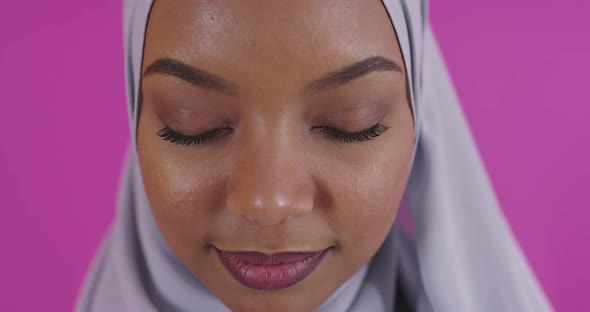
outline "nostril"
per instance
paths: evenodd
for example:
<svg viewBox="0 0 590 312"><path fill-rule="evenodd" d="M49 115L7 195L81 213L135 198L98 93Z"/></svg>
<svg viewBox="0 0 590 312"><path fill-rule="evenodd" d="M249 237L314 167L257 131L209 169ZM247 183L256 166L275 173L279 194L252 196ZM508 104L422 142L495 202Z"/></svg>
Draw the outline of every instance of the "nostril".
<svg viewBox="0 0 590 312"><path fill-rule="evenodd" d="M284 220L290 218L290 216L281 215L274 213L270 213L267 211L260 210L255 208L255 210L248 211L244 210L240 211L238 215L249 221L258 223L259 224L267 226L279 224Z"/></svg>
<svg viewBox="0 0 590 312"><path fill-rule="evenodd" d="M281 223L295 216L299 216L309 213L313 208L315 190L313 186L305 175L305 171L301 171L294 174L292 167L284 166L260 167L244 166L233 174L226 186L226 208L231 214L241 217L245 220L252 221L262 225L273 225Z"/></svg>
<svg viewBox="0 0 590 312"><path fill-rule="evenodd" d="M230 212L235 215L243 218L246 220L255 222L262 225L276 225L295 216L304 214L301 203L295 202L284 197L276 197L272 200L265 199L262 196L258 197L252 197L251 201L230 201L227 207Z"/></svg>
<svg viewBox="0 0 590 312"><path fill-rule="evenodd" d="M270 226L275 225L279 223L285 219L283 218L268 219L258 218L253 218L251 219L262 225L266 226Z"/></svg>

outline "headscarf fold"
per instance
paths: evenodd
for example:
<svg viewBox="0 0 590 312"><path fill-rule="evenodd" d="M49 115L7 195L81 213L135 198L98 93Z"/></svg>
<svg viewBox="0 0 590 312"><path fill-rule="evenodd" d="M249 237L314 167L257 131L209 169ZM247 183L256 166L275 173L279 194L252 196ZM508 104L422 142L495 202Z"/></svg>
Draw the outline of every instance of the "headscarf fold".
<svg viewBox="0 0 590 312"><path fill-rule="evenodd" d="M428 22L426 1L412 0L383 0L383 4L389 15L403 55L416 134L414 156L406 193L413 224L412 237L406 236L396 220L386 240L372 260L344 284L318 309L323 312L342 311L441 311L490 312L505 311L534 312L553 311L522 254L501 211L469 130L437 44ZM143 186L135 148L142 59L146 28L153 0L124 0L124 17L125 66L128 111L133 143L129 151L120 186L118 206L115 220L101 244L82 288L75 311L230 311L201 284L175 256L165 243L155 224Z"/></svg>

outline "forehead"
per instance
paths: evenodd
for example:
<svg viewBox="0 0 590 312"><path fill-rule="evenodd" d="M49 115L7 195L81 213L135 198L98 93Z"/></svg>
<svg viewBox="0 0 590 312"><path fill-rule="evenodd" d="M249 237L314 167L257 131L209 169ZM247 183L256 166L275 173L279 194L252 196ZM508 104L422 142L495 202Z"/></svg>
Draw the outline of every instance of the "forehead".
<svg viewBox="0 0 590 312"><path fill-rule="evenodd" d="M235 74L241 72L247 73L270 65L277 72L295 73L302 70L312 76L370 56L382 55L403 63L391 21L380 0L296 0L291 1L261 0L236 1L228 0L204 1L193 0L155 1L149 20L144 53L144 66L159 57L174 57L220 74L226 72Z"/></svg>

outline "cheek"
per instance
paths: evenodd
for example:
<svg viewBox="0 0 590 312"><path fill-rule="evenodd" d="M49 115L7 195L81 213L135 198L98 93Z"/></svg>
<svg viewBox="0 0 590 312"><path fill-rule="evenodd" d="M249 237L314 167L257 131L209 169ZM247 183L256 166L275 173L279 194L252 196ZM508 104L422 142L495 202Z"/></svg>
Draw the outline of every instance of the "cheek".
<svg viewBox="0 0 590 312"><path fill-rule="evenodd" d="M333 228L339 238L342 252L355 264L365 263L378 249L389 232L397 214L408 176L411 159L412 145L410 140L407 144L400 144L399 140L396 144L389 142L384 142L382 146L394 146L398 148L380 148L375 143L375 149L363 160L352 166L342 166L337 170L331 170L331 172L338 172L330 177L335 199L330 217Z"/></svg>
<svg viewBox="0 0 590 312"><path fill-rule="evenodd" d="M349 178L343 178L344 183L337 193L340 202L335 202L335 209L339 210L335 218L345 237L356 241L361 240L365 241L377 239L385 234L391 226L397 213L399 203L403 193L407 177L406 166L384 162L382 166L360 167L358 171L350 172Z"/></svg>
<svg viewBox="0 0 590 312"><path fill-rule="evenodd" d="M222 198L223 190L222 176L213 164L207 161L207 158L191 156L191 147L171 145L160 138L148 129L157 129L157 127L145 125L150 122L146 120L140 122L138 133L138 150L140 166L145 189L150 206L156 222L164 238L172 249L182 254L182 250L195 247L200 239L207 236L215 216L216 207L220 207Z"/></svg>

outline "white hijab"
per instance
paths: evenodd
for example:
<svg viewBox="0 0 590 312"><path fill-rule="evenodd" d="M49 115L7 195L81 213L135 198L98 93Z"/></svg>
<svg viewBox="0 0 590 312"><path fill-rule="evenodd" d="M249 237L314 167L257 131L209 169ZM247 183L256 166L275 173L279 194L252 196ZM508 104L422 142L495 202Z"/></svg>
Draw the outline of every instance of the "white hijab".
<svg viewBox="0 0 590 312"><path fill-rule="evenodd" d="M502 214L470 133L428 21L426 0L384 0L383 4L390 17L401 47L407 74L416 130L414 159L406 193L413 226L413 238L406 236L398 225L394 225L388 237L372 260L343 285L320 307L319 311L360 311L364 312L397 311L463 311L474 312L521 311L540 312L552 310L512 235ZM129 152L121 186L116 219L101 245L82 288L75 311L230 311L200 283L176 257L163 240L154 222L144 190L137 160L135 144ZM124 0L124 27L127 98L132 137L135 143L138 97L144 38L152 0Z"/></svg>

